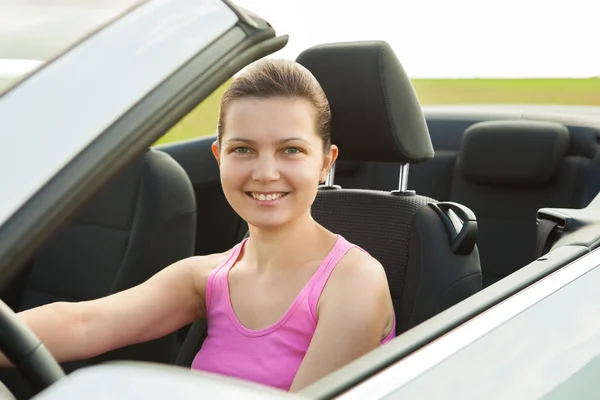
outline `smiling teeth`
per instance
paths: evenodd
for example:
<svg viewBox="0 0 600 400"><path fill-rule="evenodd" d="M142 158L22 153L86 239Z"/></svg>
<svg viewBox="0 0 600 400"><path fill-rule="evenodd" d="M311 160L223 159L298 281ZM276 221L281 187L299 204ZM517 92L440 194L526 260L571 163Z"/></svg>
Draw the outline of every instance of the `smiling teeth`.
<svg viewBox="0 0 600 400"><path fill-rule="evenodd" d="M278 199L284 195L284 193L263 194L255 193L251 193L252 197L260 201L269 201Z"/></svg>

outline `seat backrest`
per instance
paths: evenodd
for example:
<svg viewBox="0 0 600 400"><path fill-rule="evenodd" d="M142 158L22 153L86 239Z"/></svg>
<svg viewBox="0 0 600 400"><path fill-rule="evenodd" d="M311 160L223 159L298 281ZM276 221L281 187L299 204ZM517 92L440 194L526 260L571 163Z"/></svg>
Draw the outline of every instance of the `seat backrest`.
<svg viewBox="0 0 600 400"><path fill-rule="evenodd" d="M401 182L399 190L389 192L359 189L343 189L338 184L321 187L312 209L313 217L324 226L360 246L381 262L386 271L398 322L398 334L479 291L481 285L481 276L477 249L474 243L476 232L476 220L469 210L459 205L439 204L434 200L406 190ZM296 60L309 69L321 84L328 98L332 115L332 140L340 149L339 159L346 162L345 168L352 168L352 162L367 162L400 163L403 167L402 182L406 181L407 164L430 160L434 154L424 117L411 83L388 43L376 41L343 43L316 46L301 53ZM463 221L456 217L459 213Z"/></svg>
<svg viewBox="0 0 600 400"><path fill-rule="evenodd" d="M452 183L451 200L468 205L477 214L479 231L478 247L480 251L485 287L517 270L535 259L536 223L536 214L539 209L545 207L581 208L584 204L584 185L589 185L586 175L597 147L595 135L587 130L573 136L564 125L552 122L517 120L504 120L477 123L468 128L464 134Z"/></svg>
<svg viewBox="0 0 600 400"><path fill-rule="evenodd" d="M196 204L192 186L184 170L171 156L156 150L149 150L106 186L65 226L39 251L32 261L28 281L18 309L22 310L57 301L84 301L98 298L130 288L143 282L173 262L193 255L196 230ZM83 362L68 363L63 366L68 371L101 361L119 359L170 362L174 355L174 335L168 335L161 339L117 350Z"/></svg>

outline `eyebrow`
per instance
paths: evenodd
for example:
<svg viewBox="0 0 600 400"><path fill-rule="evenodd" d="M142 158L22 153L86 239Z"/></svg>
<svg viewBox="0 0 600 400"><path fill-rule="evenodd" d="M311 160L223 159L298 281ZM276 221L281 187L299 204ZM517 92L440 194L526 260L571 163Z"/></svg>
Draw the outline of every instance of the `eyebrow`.
<svg viewBox="0 0 600 400"><path fill-rule="evenodd" d="M309 145L311 145L311 143L305 139L303 138L297 137L293 137L291 138L287 138L277 141L277 144L284 144L291 141L301 141ZM240 142L255 145L256 141L248 139L234 137L234 138L229 139L224 143L236 142Z"/></svg>

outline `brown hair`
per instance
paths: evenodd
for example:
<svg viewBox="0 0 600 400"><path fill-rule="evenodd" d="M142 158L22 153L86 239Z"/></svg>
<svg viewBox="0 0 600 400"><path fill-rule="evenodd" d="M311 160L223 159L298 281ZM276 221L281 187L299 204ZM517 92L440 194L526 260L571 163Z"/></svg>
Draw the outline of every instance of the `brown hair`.
<svg viewBox="0 0 600 400"><path fill-rule="evenodd" d="M220 145L225 127L225 117L229 104L233 101L246 98L253 98L266 99L275 97L296 98L305 99L313 105L317 113L316 124L317 132L323 140L324 150L328 151L331 145L331 114L329 104L325 94L319 83L309 70L296 62L280 59L263 59L253 64L245 71L237 77L233 81L225 91L221 99L218 126L218 141Z"/></svg>

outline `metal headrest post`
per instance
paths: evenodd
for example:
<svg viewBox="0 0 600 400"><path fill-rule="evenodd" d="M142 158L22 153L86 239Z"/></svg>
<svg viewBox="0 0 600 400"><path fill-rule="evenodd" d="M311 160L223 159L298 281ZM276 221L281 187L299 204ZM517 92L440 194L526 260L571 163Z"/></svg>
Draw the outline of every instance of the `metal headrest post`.
<svg viewBox="0 0 600 400"><path fill-rule="evenodd" d="M334 163L329 170L326 178L324 184L318 186L320 190L341 189L341 187L339 186L334 185L335 171L335 163Z"/></svg>
<svg viewBox="0 0 600 400"><path fill-rule="evenodd" d="M400 164L398 190L392 191L392 194L399 195L410 196L415 195L415 191L407 189L408 185L409 170L410 164L406 163L402 163L404 164Z"/></svg>
<svg viewBox="0 0 600 400"><path fill-rule="evenodd" d="M329 170L324 184L326 185L324 186L332 186L334 185L335 171L335 163L334 163Z"/></svg>
<svg viewBox="0 0 600 400"><path fill-rule="evenodd" d="M408 180L409 174L410 164L406 163L407 164L401 164L400 167L399 179L398 190L402 191L406 191L408 186Z"/></svg>

